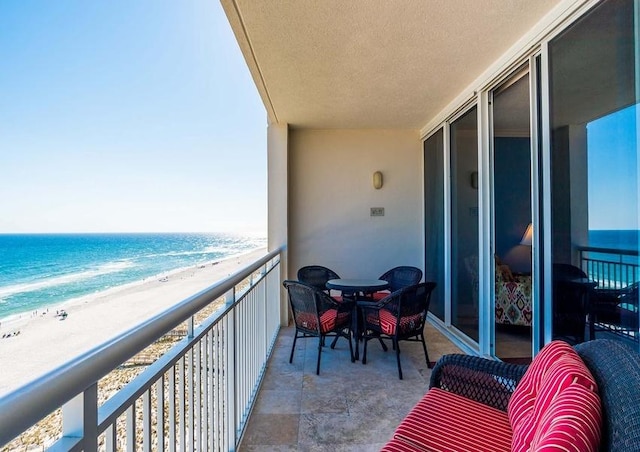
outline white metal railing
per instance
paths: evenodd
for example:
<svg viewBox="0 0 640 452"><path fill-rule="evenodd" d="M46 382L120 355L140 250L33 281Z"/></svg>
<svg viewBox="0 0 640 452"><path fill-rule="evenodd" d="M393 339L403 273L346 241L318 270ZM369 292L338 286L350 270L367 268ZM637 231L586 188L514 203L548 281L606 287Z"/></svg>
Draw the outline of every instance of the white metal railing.
<svg viewBox="0 0 640 452"><path fill-rule="evenodd" d="M62 435L48 449L69 451L118 450L220 451L235 450L241 438L258 391L280 324L280 249L270 253L246 268L181 302L168 310L22 387L0 399L0 446L4 445L56 409L62 406ZM188 326L186 336L124 387L99 406L98 401L98 381L186 320ZM196 327L194 315L221 297L225 297L225 305Z"/></svg>

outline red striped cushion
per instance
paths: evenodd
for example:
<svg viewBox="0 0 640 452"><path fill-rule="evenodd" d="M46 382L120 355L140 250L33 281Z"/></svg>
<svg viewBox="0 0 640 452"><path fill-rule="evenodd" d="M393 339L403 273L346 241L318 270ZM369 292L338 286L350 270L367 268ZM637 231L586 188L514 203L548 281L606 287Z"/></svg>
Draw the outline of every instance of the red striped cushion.
<svg viewBox="0 0 640 452"><path fill-rule="evenodd" d="M511 446L511 428L506 413L496 409L455 394L433 387L412 410L397 428L394 435L395 439L406 442L420 450L455 452L488 452L509 451Z"/></svg>
<svg viewBox="0 0 640 452"><path fill-rule="evenodd" d="M397 319L391 312L385 309L381 309L379 312L380 323L380 327L383 333L391 336L395 334ZM420 324L423 316L420 314L410 316L402 317L400 320L400 331L403 332L414 330L416 326Z"/></svg>
<svg viewBox="0 0 640 452"><path fill-rule="evenodd" d="M513 428L513 436L512 451L538 450L538 444L544 450L563 450L588 451L597 449L600 438L601 410L596 384L592 376L575 351L567 343L556 341L547 345L535 359L515 391L509 403L508 412ZM566 450L562 444L575 444Z"/></svg>
<svg viewBox="0 0 640 452"><path fill-rule="evenodd" d="M335 327L337 315L337 309L329 309L323 313L320 317L321 328L321 332L326 333L324 332L331 331Z"/></svg>
<svg viewBox="0 0 640 452"><path fill-rule="evenodd" d="M371 295L373 295L373 300L375 301L379 301L383 299L390 294L390 291L386 290L385 291L381 291L375 292Z"/></svg>
<svg viewBox="0 0 640 452"><path fill-rule="evenodd" d="M552 341L544 347L536 356L529 367L510 398L507 411L511 425L515 427L522 422L525 417L528 418L533 407L540 383L542 380L546 371L552 363L567 353L575 353L571 347L566 343L562 341Z"/></svg>
<svg viewBox="0 0 640 452"><path fill-rule="evenodd" d="M349 313L347 312L338 313L336 309L329 309L320 316L320 331L324 333L328 332L339 326L347 326L349 317ZM296 317L296 323L301 327L314 331L318 331L316 316L311 313L298 313Z"/></svg>
<svg viewBox="0 0 640 452"><path fill-rule="evenodd" d="M531 451L560 451L589 452L598 450L600 441L602 420L600 399L597 393L580 384L574 384L558 394L544 412L539 421L530 447Z"/></svg>
<svg viewBox="0 0 640 452"><path fill-rule="evenodd" d="M379 312L380 326L381 331L386 334L391 335L395 334L396 325L397 319L392 313L385 309L381 309Z"/></svg>

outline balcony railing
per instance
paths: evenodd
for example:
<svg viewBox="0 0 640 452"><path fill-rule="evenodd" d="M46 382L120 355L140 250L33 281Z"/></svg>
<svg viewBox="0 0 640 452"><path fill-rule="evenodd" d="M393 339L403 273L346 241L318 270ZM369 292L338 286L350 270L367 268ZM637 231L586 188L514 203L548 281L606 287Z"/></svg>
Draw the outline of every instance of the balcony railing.
<svg viewBox="0 0 640 452"><path fill-rule="evenodd" d="M0 445L4 445L55 410L62 407L62 433L49 450L77 451L82 450L168 450L173 451L234 450L240 442L280 326L280 250L270 253L246 268L183 301L166 311L7 395L0 399ZM112 395L102 405L98 405L98 383L102 378L184 322L188 324L186 336L119 391ZM196 315L222 296L225 301L221 308L196 326Z"/></svg>
<svg viewBox="0 0 640 452"><path fill-rule="evenodd" d="M591 247L586 247L582 246L578 248L580 255L580 263L581 267L590 278L598 283L598 288L602 290L616 290L623 289L638 281L640 276L640 268L638 258L639 254L638 250L627 250L611 248Z"/></svg>

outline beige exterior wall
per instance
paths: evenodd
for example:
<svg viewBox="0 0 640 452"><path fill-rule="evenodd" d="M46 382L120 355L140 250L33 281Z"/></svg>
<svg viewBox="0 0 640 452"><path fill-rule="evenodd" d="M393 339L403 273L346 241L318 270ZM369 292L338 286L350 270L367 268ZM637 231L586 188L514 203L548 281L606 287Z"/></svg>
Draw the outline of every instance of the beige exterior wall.
<svg viewBox="0 0 640 452"><path fill-rule="evenodd" d="M271 251L287 245L288 203L288 129L287 125L270 124L267 133L267 147L268 157L267 161L268 181L268 250ZM281 286L281 325L288 325L288 313L286 291ZM287 249L281 254L281 279L288 279L287 267Z"/></svg>
<svg viewBox="0 0 640 452"><path fill-rule="evenodd" d="M289 134L289 276L295 277L297 269L305 265L316 264L327 266L346 278L377 277L389 268L399 265L413 265L423 269L423 253L422 146L418 130L291 130ZM383 172L384 184L380 190L373 189L372 179L375 171ZM384 207L384 217L370 217L370 207Z"/></svg>
<svg viewBox="0 0 640 452"><path fill-rule="evenodd" d="M268 249L270 251L287 244L287 199L288 159L288 129L287 125L269 124L267 134L267 147L268 157L267 161L268 181Z"/></svg>

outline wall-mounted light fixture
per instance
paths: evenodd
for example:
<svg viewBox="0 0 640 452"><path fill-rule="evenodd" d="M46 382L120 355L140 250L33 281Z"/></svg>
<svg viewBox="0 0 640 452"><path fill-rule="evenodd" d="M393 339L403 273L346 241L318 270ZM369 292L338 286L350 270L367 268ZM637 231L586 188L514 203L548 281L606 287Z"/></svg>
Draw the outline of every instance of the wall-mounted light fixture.
<svg viewBox="0 0 640 452"><path fill-rule="evenodd" d="M373 188L378 189L382 188L383 184L383 176L381 172L377 171L373 173Z"/></svg>

